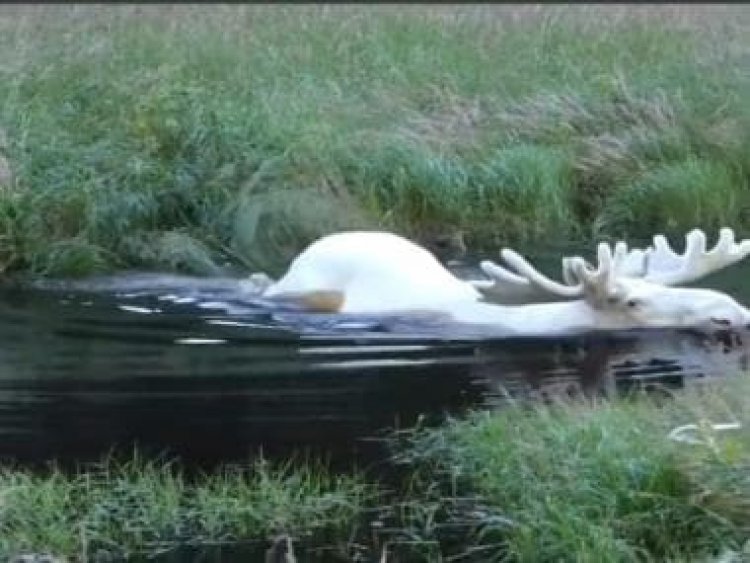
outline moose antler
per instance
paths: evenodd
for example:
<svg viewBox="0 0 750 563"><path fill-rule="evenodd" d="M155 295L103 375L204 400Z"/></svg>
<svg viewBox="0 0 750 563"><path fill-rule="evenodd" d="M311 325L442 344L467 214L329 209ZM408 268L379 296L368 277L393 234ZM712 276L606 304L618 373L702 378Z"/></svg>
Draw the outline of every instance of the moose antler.
<svg viewBox="0 0 750 563"><path fill-rule="evenodd" d="M736 243L734 233L731 228L721 228L717 245L711 251L706 251L706 236L701 230L695 229L686 235L685 251L681 254L676 253L663 235L656 235L653 239L653 245L644 250L636 248L629 250L625 241L616 242L614 252L608 244L600 243L598 247L598 267L594 270L582 257L563 257L562 262L563 284L544 276L522 257L510 249L502 249L501 258L515 273L490 261L481 262L480 267L491 280L477 280L470 282L490 300L503 303L514 303L577 298L590 291L605 291L611 291L615 278L638 278L663 285L678 285L693 281L740 261L750 253L750 239Z"/></svg>
<svg viewBox="0 0 750 563"><path fill-rule="evenodd" d="M473 280L469 282L491 301L508 304L576 298L582 296L582 286L576 279L572 266L574 258L563 258L563 275L565 284L560 283L546 276L533 267L530 263L519 254L512 250L506 248L501 251L500 255L504 262L515 270L514 272L491 261L485 260L480 263L480 268L491 279L487 280Z"/></svg>
<svg viewBox="0 0 750 563"><path fill-rule="evenodd" d="M609 298L616 294L618 289L616 282L618 275L617 267L623 264L624 255L622 250L618 252L617 247L614 255L609 245L602 242L597 246L597 253L598 263L596 267L591 266L582 257L570 257L564 264L564 274L570 278L579 280L580 294L586 296L587 300L595 306L603 305Z"/></svg>
<svg viewBox="0 0 750 563"><path fill-rule="evenodd" d="M515 273L490 261L485 261L480 264L481 269L493 279L479 282L473 280L472 284L489 297L495 298L502 291L499 296L505 303L524 300L527 302L531 300L570 299L586 296L593 303L602 303L615 289L615 280L617 276L616 261L611 249L606 243L599 243L597 250L598 263L596 267L590 266L581 256L567 257L563 258L563 274L565 285L547 277L536 269L519 254L509 249L504 249L500 252L502 258L508 266L514 269ZM622 262L624 254L621 250L617 257Z"/></svg>
<svg viewBox="0 0 750 563"><path fill-rule="evenodd" d="M663 235L655 235L653 245L647 251L643 278L648 281L665 285L678 285L693 281L738 262L750 254L750 240L742 240L737 244L733 230L729 228L722 228L717 242L713 249L706 251L706 236L700 229L695 229L686 235L685 252L680 255L673 251Z"/></svg>
<svg viewBox="0 0 750 563"><path fill-rule="evenodd" d="M664 235L656 235L653 239L653 245L643 250L637 248L628 251L625 241L616 242L613 258L613 268L618 277L639 278L663 285L677 285L693 281L738 262L750 254L750 239L736 243L733 230L729 228L721 228L717 243L711 251L706 251L706 235L698 228L687 233L684 253L679 254L672 249ZM564 261L569 259L563 258L563 277L569 279L569 273Z"/></svg>

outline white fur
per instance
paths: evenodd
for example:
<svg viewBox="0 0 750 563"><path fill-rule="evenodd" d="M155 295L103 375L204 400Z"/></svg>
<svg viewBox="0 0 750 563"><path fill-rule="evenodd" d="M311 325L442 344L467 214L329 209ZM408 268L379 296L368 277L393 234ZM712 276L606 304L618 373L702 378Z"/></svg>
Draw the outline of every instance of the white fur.
<svg viewBox="0 0 750 563"><path fill-rule="evenodd" d="M645 327L744 326L750 323L750 312L725 294L713 290L669 287L635 278L617 278L615 295L604 303L580 299L568 301L507 306L484 302L481 293L468 282L458 279L444 268L432 254L412 242L393 234L381 232L346 232L327 236L315 242L296 258L285 275L265 290L263 297L271 299L303 299L306 294L321 291L335 291L344 295L340 313L406 313L414 311L429 311L446 314L456 322L484 327L504 334L531 335L551 335L592 330L607 330Z"/></svg>
<svg viewBox="0 0 750 563"><path fill-rule="evenodd" d="M377 232L348 232L330 235L313 243L293 261L287 273L263 294L268 298L281 297L292 298L316 291L342 291L345 298L340 313L373 313L428 309L442 310L441 304L450 303L477 302L480 297L479 292L470 285L452 275L426 250L394 234Z"/></svg>

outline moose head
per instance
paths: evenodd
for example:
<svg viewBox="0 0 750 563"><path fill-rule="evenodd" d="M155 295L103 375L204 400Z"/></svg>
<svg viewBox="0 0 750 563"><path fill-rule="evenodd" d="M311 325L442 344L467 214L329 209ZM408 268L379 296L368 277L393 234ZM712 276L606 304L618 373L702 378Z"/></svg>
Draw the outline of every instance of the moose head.
<svg viewBox="0 0 750 563"><path fill-rule="evenodd" d="M408 314L418 312L440 313L453 322L483 327L486 333L522 335L551 335L585 331L657 327L702 327L729 328L750 325L750 312L726 294L708 289L676 287L696 280L739 261L750 253L750 239L737 243L731 229L723 228L715 247L707 251L705 234L696 228L687 235L684 253L675 253L663 235L654 236L652 247L628 250L625 241L615 244L599 243L597 250L598 265L594 266L577 256L562 258L562 283L542 274L520 255L509 248L500 252L504 267L487 260L479 265L488 278L480 280L461 280L445 269L433 255L417 245L394 234L378 232L346 232L327 236L312 244L296 258L283 278L263 289L263 298L292 300L311 310L344 313Z"/></svg>

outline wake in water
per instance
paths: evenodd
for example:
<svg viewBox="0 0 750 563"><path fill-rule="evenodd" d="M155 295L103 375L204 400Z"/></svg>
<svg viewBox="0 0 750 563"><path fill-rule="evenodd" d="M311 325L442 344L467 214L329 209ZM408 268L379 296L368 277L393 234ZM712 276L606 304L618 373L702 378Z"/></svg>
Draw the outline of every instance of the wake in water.
<svg viewBox="0 0 750 563"><path fill-rule="evenodd" d="M548 397L584 393L620 393L641 385L675 386L737 373L748 365L746 335L660 330L580 334L562 338L484 338L430 315L406 318L308 313L257 298L237 279L209 279L151 274L135 274L73 282L39 282L35 288L4 289L0 295L0 429L4 432L0 455L31 459L96 457L112 446L136 442L191 458L226 460L243 456L250 446L287 453L298 447L316 446L348 459L364 438L379 434L382 429L473 407L496 407L512 396Z"/></svg>
<svg viewBox="0 0 750 563"><path fill-rule="evenodd" d="M219 278L203 278L167 274L136 273L113 276L98 277L80 281L39 281L34 288L66 294L69 299L88 300L97 295L116 300L121 311L142 314L173 314L182 311L200 315L209 324L253 328L263 327L285 330L300 334L352 334L376 336L386 334L414 338L436 338L454 340L485 338L491 335L484 330L452 323L446 314L423 312L407 315L310 313L291 303L268 300L261 297L262 287L247 279ZM502 337L495 330L491 336Z"/></svg>
<svg viewBox="0 0 750 563"><path fill-rule="evenodd" d="M317 313L306 311L292 303L261 298L264 282L257 283L250 278L205 278L181 275L150 273L129 273L72 281L41 280L35 283L34 288L54 294L65 295L64 299L85 303L97 298L126 313L146 315L189 315L202 320L208 325L253 329L267 329L308 337L317 335L368 338L437 339L443 341L516 341L555 342L580 337L521 337L500 333L498 329L458 323L441 313L422 312L405 314L361 314ZM637 329L613 331L599 334L623 335L674 334L690 335L700 341L714 343L724 350L742 348L748 340L746 331L730 330L703 331L696 329ZM589 337L598 338L597 333L589 333Z"/></svg>

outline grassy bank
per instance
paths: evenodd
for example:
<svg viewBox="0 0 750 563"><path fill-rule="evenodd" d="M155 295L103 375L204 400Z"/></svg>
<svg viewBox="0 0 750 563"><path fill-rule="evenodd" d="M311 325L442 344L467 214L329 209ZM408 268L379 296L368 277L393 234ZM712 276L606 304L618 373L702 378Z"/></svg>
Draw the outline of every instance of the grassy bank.
<svg viewBox="0 0 750 563"><path fill-rule="evenodd" d="M750 407L747 399L750 382L746 378L722 388L682 391L666 401L647 398L597 404L563 403L541 407L520 405L496 414L480 413L442 428L408 434L401 460L417 468L402 516L406 534L428 561L452 555L463 561L572 561L583 562L666 561L744 561L750 553ZM670 430L695 422L699 429L691 434L703 443L689 444L669 439ZM710 423L741 422L742 428L718 433Z"/></svg>
<svg viewBox="0 0 750 563"><path fill-rule="evenodd" d="M246 557L260 558L275 537L285 534L316 547L321 561L346 560L347 538L356 531L361 515L374 496L374 490L357 477L333 477L321 466L272 466L262 462L243 468L229 468L213 474L187 478L177 466L135 458L125 462L108 460L96 467L83 468L77 475L53 470L40 475L11 469L0 470L0 555L4 560L25 553L48 553L77 561L145 560L149 557L170 553L179 547L194 547L197 555L228 546L235 549L244 548Z"/></svg>
<svg viewBox="0 0 750 563"><path fill-rule="evenodd" d="M187 477L178 466L135 459L122 463L107 462L74 474L52 470L41 474L7 468L0 472L0 556L47 551L76 561L88 557L173 555L178 547L192 546L198 553L224 546L227 552L245 545L256 560L280 533L292 537L299 561L510 561L634 562L639 561L741 561L739 554L750 547L750 382L746 377L714 387L681 391L667 399L640 396L612 402L588 400L547 405L515 405L495 414L479 413L437 428L408 430L396 438L395 457L405 470L402 486L367 483L378 475L334 476L322 466L256 464L248 468ZM674 427L698 422L698 444L677 443L667 437ZM736 431L714 432L707 424L738 421L744 426Z"/></svg>
<svg viewBox="0 0 750 563"><path fill-rule="evenodd" d="M750 92L746 66L750 12L746 7L671 6L650 7L424 6L227 6L207 8L192 6L3 6L0 10L0 146L6 165L0 176L0 269L50 275L79 274L131 266L212 273L227 265L276 272L301 245L323 233L349 227L382 227L425 239L463 229L469 244L490 246L611 235L650 235L655 229L675 233L696 225L712 229L725 224L750 233L750 115L744 102Z"/></svg>

